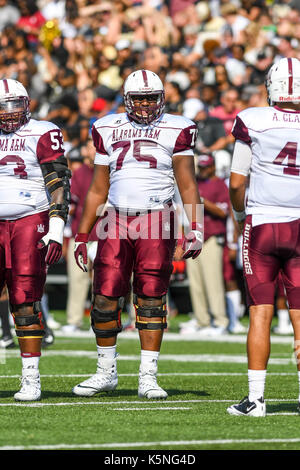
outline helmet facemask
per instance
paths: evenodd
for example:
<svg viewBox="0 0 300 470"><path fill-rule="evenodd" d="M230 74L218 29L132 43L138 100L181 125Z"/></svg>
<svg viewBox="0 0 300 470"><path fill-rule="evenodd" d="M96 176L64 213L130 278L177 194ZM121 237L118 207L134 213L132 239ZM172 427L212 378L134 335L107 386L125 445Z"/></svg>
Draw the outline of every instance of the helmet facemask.
<svg viewBox="0 0 300 470"><path fill-rule="evenodd" d="M15 132L22 126L28 122L30 118L29 101L28 97L24 96L20 96L18 97L12 97L4 98L0 99L0 129L7 133Z"/></svg>
<svg viewBox="0 0 300 470"><path fill-rule="evenodd" d="M149 124L153 121L157 119L162 113L164 108L165 102L164 95L164 91L158 90L160 91L152 91L148 93L146 92L141 93L135 92L127 92L124 98L125 103L125 107L128 114L131 117L136 121L143 124Z"/></svg>

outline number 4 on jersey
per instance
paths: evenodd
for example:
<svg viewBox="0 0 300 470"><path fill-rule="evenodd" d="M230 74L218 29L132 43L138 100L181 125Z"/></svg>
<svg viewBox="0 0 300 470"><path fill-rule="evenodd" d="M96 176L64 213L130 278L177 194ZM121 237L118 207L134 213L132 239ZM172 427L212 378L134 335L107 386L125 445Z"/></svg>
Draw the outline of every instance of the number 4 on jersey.
<svg viewBox="0 0 300 470"><path fill-rule="evenodd" d="M297 147L297 142L287 142L287 143L277 156L273 162L275 164L279 165L283 165L284 160L287 158L287 163L285 167L284 165L283 172L285 174L299 176L299 171L300 173L297 163L296 165Z"/></svg>

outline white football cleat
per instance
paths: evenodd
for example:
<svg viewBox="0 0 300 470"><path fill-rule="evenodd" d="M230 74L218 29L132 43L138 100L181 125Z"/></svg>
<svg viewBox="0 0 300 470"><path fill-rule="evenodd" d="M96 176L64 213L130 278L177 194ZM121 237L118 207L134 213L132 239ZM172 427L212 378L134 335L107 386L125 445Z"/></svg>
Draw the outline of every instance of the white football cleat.
<svg viewBox="0 0 300 470"><path fill-rule="evenodd" d="M227 329L223 327L217 327L211 326L209 327L204 327L199 329L197 333L197 336L202 337L211 337L223 335L227 335L228 333Z"/></svg>
<svg viewBox="0 0 300 470"><path fill-rule="evenodd" d="M18 401L35 401L40 400L41 396L41 391L40 376L39 372L30 371L32 373L28 373L22 375L21 382L21 388L19 392L15 393L14 398Z"/></svg>
<svg viewBox="0 0 300 470"><path fill-rule="evenodd" d="M179 325L180 328L199 328L199 326L198 322L196 318L192 318L189 320L184 322L180 322Z"/></svg>
<svg viewBox="0 0 300 470"><path fill-rule="evenodd" d="M3 336L0 340L0 348L9 349L13 348L15 347L15 343L13 337L11 336Z"/></svg>
<svg viewBox="0 0 300 470"><path fill-rule="evenodd" d="M49 315L47 319L47 324L50 329L55 330L59 329L61 328L61 324L55 320L52 316L53 315Z"/></svg>
<svg viewBox="0 0 300 470"><path fill-rule="evenodd" d="M243 398L239 404L233 405L227 408L227 412L232 415L239 416L266 417L266 405L264 399L262 398L255 400L252 402L249 401L248 397Z"/></svg>
<svg viewBox="0 0 300 470"><path fill-rule="evenodd" d="M280 326L276 326L273 328L273 332L276 334L283 335L292 335L294 332L292 324L287 324L289 325Z"/></svg>
<svg viewBox="0 0 300 470"><path fill-rule="evenodd" d="M98 367L96 374L92 375L91 377L77 385L72 389L73 393L78 396L84 396L89 397L93 396L98 393L102 392L106 392L114 390L118 384L118 379L117 374L116 363L114 360L113 365L110 360L110 367Z"/></svg>
<svg viewBox="0 0 300 470"><path fill-rule="evenodd" d="M244 333L245 333L249 330L238 321L236 321L235 325L231 328L230 328L229 332L233 334Z"/></svg>
<svg viewBox="0 0 300 470"><path fill-rule="evenodd" d="M81 331L81 330L78 326L71 324L67 324L62 326L60 331L65 334L71 334L76 333Z"/></svg>
<svg viewBox="0 0 300 470"><path fill-rule="evenodd" d="M157 399L166 399L168 396L167 392L164 390L157 384L156 373L150 370L144 370L140 369L139 375L138 398Z"/></svg>

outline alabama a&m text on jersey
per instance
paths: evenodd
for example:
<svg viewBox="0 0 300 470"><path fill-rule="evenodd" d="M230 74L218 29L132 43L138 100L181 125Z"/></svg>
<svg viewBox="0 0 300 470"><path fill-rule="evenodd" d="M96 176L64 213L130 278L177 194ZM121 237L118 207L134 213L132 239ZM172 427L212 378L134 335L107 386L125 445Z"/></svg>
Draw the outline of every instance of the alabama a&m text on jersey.
<svg viewBox="0 0 300 470"><path fill-rule="evenodd" d="M146 210L163 208L163 204L173 199L174 193L174 177L172 165L172 155L188 155L192 158L197 132L196 125L190 120L177 115L163 114L158 120L148 124L139 124L129 118L125 112L115 115L108 115L96 121L92 130L93 139L96 150L95 164L109 165L110 171L110 186L108 198L109 205L121 209L133 209Z"/></svg>
<svg viewBox="0 0 300 470"><path fill-rule="evenodd" d="M48 197L40 165L42 163L50 162L55 160L64 153L62 133L58 127L52 123L47 121L37 121L32 119L14 133L7 134L3 132L0 133L0 219L7 219L12 220L44 211L49 209Z"/></svg>

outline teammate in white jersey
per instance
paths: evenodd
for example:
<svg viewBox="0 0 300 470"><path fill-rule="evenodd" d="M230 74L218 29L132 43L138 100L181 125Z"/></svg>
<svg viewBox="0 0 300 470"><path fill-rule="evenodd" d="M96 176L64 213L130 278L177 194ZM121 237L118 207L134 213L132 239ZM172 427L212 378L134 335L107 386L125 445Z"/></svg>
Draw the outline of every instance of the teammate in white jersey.
<svg viewBox="0 0 300 470"><path fill-rule="evenodd" d="M265 416L266 410L264 395L266 373L270 350L270 328L274 311L274 300L278 279L280 272L284 284L295 340L295 353L299 349L300 330L300 208L299 187L300 165L300 60L293 58L282 58L272 66L267 76L266 84L270 106L266 107L246 109L239 113L234 124L232 132L236 140L232 163L230 181L230 194L235 216L243 232L243 268L250 315L250 325L247 342L249 395L238 404L229 407L228 412L234 415ZM245 192L249 177L249 189L245 203ZM300 385L300 366L297 358L299 381Z"/></svg>
<svg viewBox="0 0 300 470"><path fill-rule="evenodd" d="M84 270L87 260L86 242L97 217L97 209L107 201L107 214L98 226L98 249L94 265L94 299L91 315L92 327L95 332L98 352L98 365L96 374L73 388L73 393L82 396L91 396L98 392L112 390L117 387L116 352L117 335L122 329L120 316L122 309L122 301L130 287L130 280L133 272L133 288L136 313L136 327L139 332L141 347L141 358L138 393L139 397L165 399L168 393L157 384L157 362L164 330L167 326L166 295L172 270L172 262L176 241L173 201L175 178L184 204L189 206L187 212L191 226L181 249L184 258L198 256L202 250L203 230L201 223L201 204L194 173L193 149L196 138L196 125L188 119L163 113L164 107L164 88L160 79L153 71L139 70L129 75L124 85L124 98L126 113L105 116L94 123L92 132L96 152L94 177L87 196L79 231L75 239L75 255L78 265Z"/></svg>
<svg viewBox="0 0 300 470"><path fill-rule="evenodd" d="M68 212L69 192L69 171L64 153L62 133L58 127L49 122L31 119L29 107L29 98L26 90L20 82L10 79L2 79L0 83L0 292L6 282L9 294L10 307L14 320L22 358L22 383L20 391L15 394L15 399L20 401L37 400L41 398L41 391L39 371L39 361L41 353L41 344L44 332L40 303L46 278L46 264L51 265L60 259L62 251L63 231Z"/></svg>

